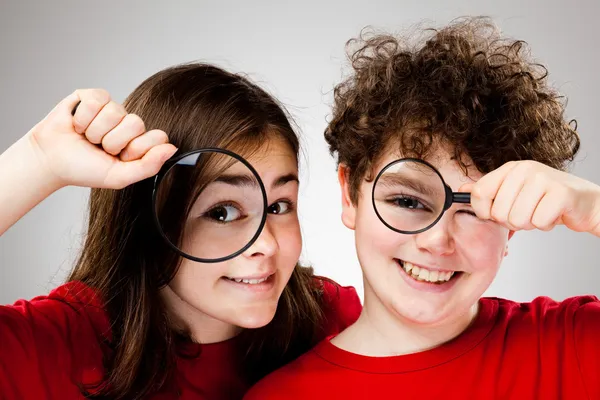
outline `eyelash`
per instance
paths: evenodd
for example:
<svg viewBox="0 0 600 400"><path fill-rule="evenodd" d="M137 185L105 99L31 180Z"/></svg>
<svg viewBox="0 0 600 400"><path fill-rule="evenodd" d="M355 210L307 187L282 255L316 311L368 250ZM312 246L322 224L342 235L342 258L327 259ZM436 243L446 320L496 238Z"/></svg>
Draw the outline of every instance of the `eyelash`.
<svg viewBox="0 0 600 400"><path fill-rule="evenodd" d="M275 214L273 215L285 215L291 212L295 209L295 203L290 200L286 200L282 199L276 201L270 205L268 207L268 213L272 213L269 210L275 205L279 203L284 203L288 206L288 210L287 211L283 213Z"/></svg>
<svg viewBox="0 0 600 400"><path fill-rule="evenodd" d="M477 217L477 216L473 211L469 210L460 210L457 212L462 213L478 218Z"/></svg>
<svg viewBox="0 0 600 400"><path fill-rule="evenodd" d="M399 194L394 197L395 198L389 199L387 200L389 204L395 205L398 200L398 199L403 198L413 200L418 202L425 208L420 211L431 211L431 207L423 201L417 197L407 194Z"/></svg>

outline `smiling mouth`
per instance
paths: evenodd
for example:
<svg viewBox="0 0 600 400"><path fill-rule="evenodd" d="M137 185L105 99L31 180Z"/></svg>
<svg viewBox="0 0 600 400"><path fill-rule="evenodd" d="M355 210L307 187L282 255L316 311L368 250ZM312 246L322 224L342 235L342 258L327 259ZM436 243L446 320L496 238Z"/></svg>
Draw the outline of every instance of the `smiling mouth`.
<svg viewBox="0 0 600 400"><path fill-rule="evenodd" d="M225 279L232 282L250 285L258 285L263 283L272 281L274 274L261 278L250 279L252 278L237 278L224 276L223 279Z"/></svg>
<svg viewBox="0 0 600 400"><path fill-rule="evenodd" d="M444 271L430 270L423 267L416 266L409 262L398 259L395 260L407 274L411 278L419 282L428 283L438 285L443 285L461 276L465 272L459 271Z"/></svg>

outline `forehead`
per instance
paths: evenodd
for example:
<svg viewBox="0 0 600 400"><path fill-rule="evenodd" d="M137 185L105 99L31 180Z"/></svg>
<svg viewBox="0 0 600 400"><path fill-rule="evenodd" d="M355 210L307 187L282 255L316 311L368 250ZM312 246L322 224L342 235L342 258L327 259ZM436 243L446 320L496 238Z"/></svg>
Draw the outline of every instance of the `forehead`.
<svg viewBox="0 0 600 400"><path fill-rule="evenodd" d="M462 155L461 159L463 166L454 156L454 150L451 146L437 144L432 147L424 158L422 158L438 170L446 182L452 187L469 182L473 182L479 180L483 175L474 165L471 160L467 155ZM415 156L410 154L405 154L395 146L388 146L388 151L383 154L375 164L373 173L375 175L389 163L399 159L410 157L412 158Z"/></svg>
<svg viewBox="0 0 600 400"><path fill-rule="evenodd" d="M259 145L249 153L243 155L257 170L260 167L266 167L284 164L287 166L292 165L297 167L297 157L290 145L283 138L274 137Z"/></svg>

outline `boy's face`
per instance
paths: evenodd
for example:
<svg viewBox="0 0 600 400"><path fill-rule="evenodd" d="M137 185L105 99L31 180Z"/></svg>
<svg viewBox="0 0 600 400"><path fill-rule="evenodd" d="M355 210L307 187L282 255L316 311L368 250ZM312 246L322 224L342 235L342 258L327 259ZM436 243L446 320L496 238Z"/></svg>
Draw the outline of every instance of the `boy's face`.
<svg viewBox="0 0 600 400"><path fill-rule="evenodd" d="M483 221L474 216L469 205L455 204L445 212L440 221L427 231L412 235L399 234L386 227L376 215L371 201L372 183L363 180L359 190L358 204L354 205L349 201L348 185L341 168L340 177L343 193L343 220L346 226L355 230L355 239L358 257L365 277L365 306L369 307L369 302L381 304L395 316L420 325L437 325L458 320L474 309L479 298L491 284L507 251L507 244L512 234L509 230L491 221ZM466 176L446 149L440 148L427 160L437 168L448 185L456 192L465 183L478 180L482 175L474 169ZM401 157L396 154L385 155L375 167L375 174L388 163Z"/></svg>

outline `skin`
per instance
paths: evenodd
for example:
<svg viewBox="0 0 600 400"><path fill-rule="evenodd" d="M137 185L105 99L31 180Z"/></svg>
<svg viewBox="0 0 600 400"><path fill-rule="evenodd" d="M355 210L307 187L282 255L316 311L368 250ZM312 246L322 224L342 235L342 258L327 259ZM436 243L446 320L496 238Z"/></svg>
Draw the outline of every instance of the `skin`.
<svg viewBox="0 0 600 400"><path fill-rule="evenodd" d="M357 253L363 272L365 288L364 309L358 321L331 341L337 346L355 353L372 356L387 356L413 353L437 347L462 333L477 315L478 300L492 282L508 249L508 243L515 231L529 229L548 230L560 223L575 231L592 233L600 237L600 187L588 181L531 161L509 163L486 175L471 169L466 176L451 155L450 149L439 147L427 161L435 166L453 191L472 192L471 205L453 204L438 223L425 232L412 235L399 234L389 229L377 218L370 200L372 182L363 181L359 189L358 204L351 203L347 177L348 169L342 164L339 169L339 181L342 189L343 223L354 231ZM410 278L399 265L398 260L407 261L431 270L453 271L456 275L451 289L440 292L425 291L408 283ZM385 154L375 168L376 173L389 162L402 157L398 154Z"/></svg>
<svg viewBox="0 0 600 400"><path fill-rule="evenodd" d="M292 273L301 252L302 244L296 206L298 194L297 165L296 157L285 142L275 140L267 145L254 157L247 159L257 171L266 188L269 207L267 221L257 241L239 256L224 262L213 264L200 264L185 258L175 277L162 293L169 307L192 334L195 340L207 343L221 341L236 335L243 328L256 328L268 324L274 317L279 298ZM255 285L233 282L227 278L248 279L268 279L264 283ZM238 215L230 208L228 219L234 220ZM199 212L209 207L209 203L200 205ZM253 233L255 224L251 224L250 229ZM230 192L233 188L223 188Z"/></svg>
<svg viewBox="0 0 600 400"><path fill-rule="evenodd" d="M45 198L66 186L118 189L155 175L166 161L176 152L177 148L168 142L168 134L160 130L146 131L143 121L136 115L126 113L122 105L114 102L106 91L99 89L76 90L64 99L41 121L0 156L0 235ZM232 260L216 264L201 264L185 259L174 279L161 293L173 320L179 327L188 331L196 341L206 343L222 341L232 337L244 329L265 326L274 316L278 300L295 266L301 251L301 238L296 209L298 190L298 173L296 156L287 144L277 139L271 139L248 160L256 169L266 188L269 207L267 221L259 238L244 253ZM230 281L226 278L269 278L264 284L250 285ZM70 112L79 103L73 117Z"/></svg>

